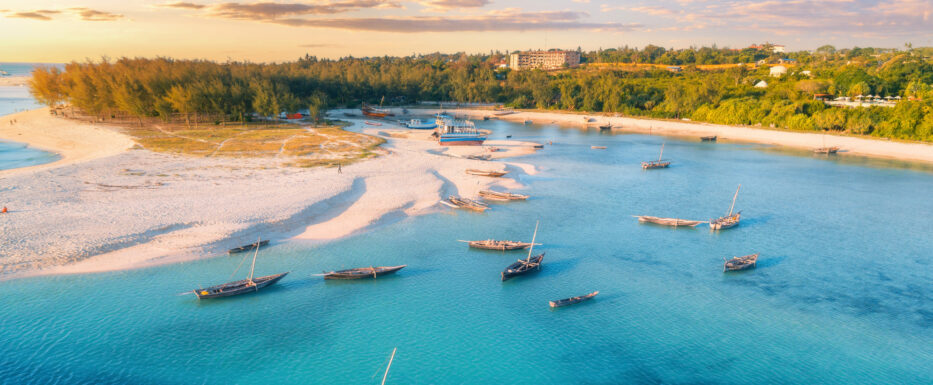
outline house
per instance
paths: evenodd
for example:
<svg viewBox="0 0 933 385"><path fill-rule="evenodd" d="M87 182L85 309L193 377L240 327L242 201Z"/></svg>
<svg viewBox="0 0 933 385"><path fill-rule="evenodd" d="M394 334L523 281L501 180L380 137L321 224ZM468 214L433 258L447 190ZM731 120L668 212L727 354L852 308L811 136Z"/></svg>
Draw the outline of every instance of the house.
<svg viewBox="0 0 933 385"><path fill-rule="evenodd" d="M787 72L787 68L783 66L779 65L770 68L770 76L773 77L780 77L786 74Z"/></svg>
<svg viewBox="0 0 933 385"><path fill-rule="evenodd" d="M767 88L768 86L768 84L763 80L760 81L753 86L756 88Z"/></svg>
<svg viewBox="0 0 933 385"><path fill-rule="evenodd" d="M668 65L667 70L677 73L682 71L682 68L678 66L669 66Z"/></svg>
<svg viewBox="0 0 933 385"><path fill-rule="evenodd" d="M797 60L789 58L783 58L778 60L778 62L782 64L789 64L793 65L797 63Z"/></svg>
<svg viewBox="0 0 933 385"><path fill-rule="evenodd" d="M771 45L771 49L773 53L785 53L785 47L784 45L780 45L774 44L776 45Z"/></svg>

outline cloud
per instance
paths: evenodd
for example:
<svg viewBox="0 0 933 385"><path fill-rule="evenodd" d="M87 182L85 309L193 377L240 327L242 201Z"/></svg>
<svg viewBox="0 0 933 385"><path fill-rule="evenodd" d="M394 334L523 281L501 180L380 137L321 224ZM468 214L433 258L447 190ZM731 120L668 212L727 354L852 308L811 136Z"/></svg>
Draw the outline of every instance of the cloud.
<svg viewBox="0 0 933 385"><path fill-rule="evenodd" d="M320 15L341 13L368 8L401 8L400 4L394 1L380 0L342 0L330 2L322 2L314 4L296 3L277 3L269 2L247 3L222 3L210 7L211 16L224 18L250 20L270 20L282 17L289 17L307 15Z"/></svg>
<svg viewBox="0 0 933 385"><path fill-rule="evenodd" d="M82 20L89 21L114 21L123 18L123 15L81 7L77 7L75 8L69 8L69 10L74 12L79 15Z"/></svg>
<svg viewBox="0 0 933 385"><path fill-rule="evenodd" d="M46 15L36 12L14 12L6 17L13 18L20 18L37 20L46 21L52 20L52 18Z"/></svg>
<svg viewBox="0 0 933 385"><path fill-rule="evenodd" d="M405 33L436 32L478 32L501 31L558 30L585 29L618 32L626 32L642 28L641 24L599 23L583 21L584 13L569 11L522 12L514 9L508 9L477 16L446 17L426 16L367 18L335 18L313 19L294 18L271 21L277 24L299 27L311 27L366 31Z"/></svg>
<svg viewBox="0 0 933 385"><path fill-rule="evenodd" d="M201 9L207 7L206 5L187 2L177 2L173 3L169 3L157 5L160 7L172 8L187 9L196 9L194 10Z"/></svg>
<svg viewBox="0 0 933 385"><path fill-rule="evenodd" d="M427 7L431 10L444 11L461 8L479 8L490 4L491 0L420 0L418 3Z"/></svg>

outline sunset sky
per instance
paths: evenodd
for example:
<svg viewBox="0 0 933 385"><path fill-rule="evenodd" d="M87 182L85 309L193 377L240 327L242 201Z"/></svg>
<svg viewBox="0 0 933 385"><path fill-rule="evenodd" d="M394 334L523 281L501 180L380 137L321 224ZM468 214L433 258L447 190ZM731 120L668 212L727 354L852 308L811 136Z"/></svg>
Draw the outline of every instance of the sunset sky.
<svg viewBox="0 0 933 385"><path fill-rule="evenodd" d="M0 62L63 62L88 58L133 56L247 60L260 62L292 60L307 53L322 57L400 55L436 52L479 52L551 48L576 48L591 49L652 44L676 48L717 44L721 47L743 47L753 43L773 42L786 45L790 50L811 49L826 43L839 47L866 46L901 47L908 42L916 46L933 46L933 0L753 0L749 1L649 0L616 1L598 0L418 0L218 1L27 0L0 0Z"/></svg>

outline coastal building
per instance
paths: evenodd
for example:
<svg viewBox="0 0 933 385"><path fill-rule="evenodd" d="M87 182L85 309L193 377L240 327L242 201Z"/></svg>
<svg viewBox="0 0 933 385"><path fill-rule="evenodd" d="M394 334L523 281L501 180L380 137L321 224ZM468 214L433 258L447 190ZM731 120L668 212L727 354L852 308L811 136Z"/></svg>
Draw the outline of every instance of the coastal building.
<svg viewBox="0 0 933 385"><path fill-rule="evenodd" d="M565 67L577 67L580 63L580 53L575 51L553 50L555 51L528 51L510 54L509 67L514 70L537 69L557 69Z"/></svg>
<svg viewBox="0 0 933 385"><path fill-rule="evenodd" d="M779 65L770 68L770 76L773 77L780 77L786 74L788 69L784 66Z"/></svg>
<svg viewBox="0 0 933 385"><path fill-rule="evenodd" d="M768 86L768 84L763 80L760 81L754 85L754 87L759 88L767 88Z"/></svg>

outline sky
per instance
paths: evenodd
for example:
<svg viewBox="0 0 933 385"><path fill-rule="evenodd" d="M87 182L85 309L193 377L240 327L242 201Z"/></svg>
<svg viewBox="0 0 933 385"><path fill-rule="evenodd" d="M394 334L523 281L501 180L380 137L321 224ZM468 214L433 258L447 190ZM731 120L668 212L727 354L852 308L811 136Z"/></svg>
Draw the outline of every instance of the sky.
<svg viewBox="0 0 933 385"><path fill-rule="evenodd" d="M463 52L472 53L556 48L589 50L653 44L669 48L684 48L694 46L745 47L752 44L769 42L786 45L788 50L808 50L828 43L839 48L858 46L902 48L906 42L916 47L933 45L933 0L759 0L737 1L692 0L228 0L0 0L0 62L66 62L86 59L167 56L177 58L266 62L290 61L307 54L328 58Z"/></svg>

